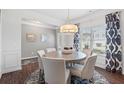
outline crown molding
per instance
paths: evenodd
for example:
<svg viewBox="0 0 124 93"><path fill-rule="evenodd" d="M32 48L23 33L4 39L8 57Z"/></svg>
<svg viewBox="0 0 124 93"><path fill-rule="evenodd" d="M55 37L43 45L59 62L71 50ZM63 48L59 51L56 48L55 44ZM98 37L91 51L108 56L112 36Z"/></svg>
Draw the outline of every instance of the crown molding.
<svg viewBox="0 0 124 93"><path fill-rule="evenodd" d="M39 14L39 18L40 16L42 20L43 21L48 24L54 25L55 26L59 26L63 24L65 24L65 20L59 20L59 19L52 16L50 16L46 14L36 11L32 10L28 10L29 12L36 13L38 16Z"/></svg>
<svg viewBox="0 0 124 93"><path fill-rule="evenodd" d="M93 12L91 12L79 18L72 20L71 19L71 23L76 23L74 24L86 22L87 20L91 20L101 16L104 16L110 13L118 11L124 11L124 10L120 9L99 9Z"/></svg>
<svg viewBox="0 0 124 93"><path fill-rule="evenodd" d="M56 29L56 27L47 25L45 24L38 24L25 21L22 21L22 24L35 26L44 28L49 29Z"/></svg>

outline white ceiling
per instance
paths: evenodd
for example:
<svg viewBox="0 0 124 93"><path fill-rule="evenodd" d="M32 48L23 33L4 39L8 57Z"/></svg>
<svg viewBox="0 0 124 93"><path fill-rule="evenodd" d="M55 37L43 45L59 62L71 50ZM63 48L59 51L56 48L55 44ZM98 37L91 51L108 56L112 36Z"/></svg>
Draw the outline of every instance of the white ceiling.
<svg viewBox="0 0 124 93"><path fill-rule="evenodd" d="M27 25L27 22L30 23L37 25L45 25L45 27L56 28L57 28L66 23L67 22L68 10L68 9L34 9L30 10L30 9L25 13L27 13L31 16L29 18L25 18L22 20L26 22ZM69 10L70 22L74 24L77 24L83 22L83 21L93 17L96 17L100 15L103 15L110 12L111 11L115 11L117 10L106 9L108 10L102 9L69 9ZM31 18L32 13L33 15Z"/></svg>
<svg viewBox="0 0 124 93"><path fill-rule="evenodd" d="M60 20L66 21L67 19L68 13L68 9L38 9L40 10L36 9L38 10L33 10L33 11L46 15L57 19ZM93 12L97 10L95 9L69 9L69 14L70 20L78 18L87 14L91 12Z"/></svg>
<svg viewBox="0 0 124 93"><path fill-rule="evenodd" d="M41 25L44 25L55 28L61 26L61 25L66 23L67 22L68 10L68 9L35 9L31 10L27 10L30 11L36 14L40 19L34 18L34 16L31 20L31 18L25 18L22 20L30 23ZM76 23L72 21L75 20L77 20L81 18L85 19L85 17L92 14L93 13L98 11L98 9L69 9L69 19L70 17L70 22L74 23Z"/></svg>

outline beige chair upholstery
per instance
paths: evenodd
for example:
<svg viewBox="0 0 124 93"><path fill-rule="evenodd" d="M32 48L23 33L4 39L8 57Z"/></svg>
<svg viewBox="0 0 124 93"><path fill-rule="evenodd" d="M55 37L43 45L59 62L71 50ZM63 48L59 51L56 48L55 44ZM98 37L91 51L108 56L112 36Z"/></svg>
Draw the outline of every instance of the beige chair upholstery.
<svg viewBox="0 0 124 93"><path fill-rule="evenodd" d="M92 50L90 49L83 49L83 52L87 55L86 59L79 62L79 64L80 64L84 65L87 61L87 60L92 54Z"/></svg>
<svg viewBox="0 0 124 93"><path fill-rule="evenodd" d="M45 58L46 57L42 58L43 65L44 69L45 78L45 82L49 84L64 84L70 82L70 78L69 80L70 74L70 70L68 69L66 69L65 61L62 59L53 59Z"/></svg>
<svg viewBox="0 0 124 93"><path fill-rule="evenodd" d="M91 56L92 54L92 49L83 49L83 52L86 53L87 57Z"/></svg>
<svg viewBox="0 0 124 93"><path fill-rule="evenodd" d="M38 57L39 67L42 71L43 69L43 65L41 59L45 54L45 51L43 50L39 50L38 52L37 50Z"/></svg>
<svg viewBox="0 0 124 93"><path fill-rule="evenodd" d="M97 56L95 55L91 56L90 56L87 61L84 65L79 64L75 64L71 69L71 75L74 75L79 77L83 79L88 79L88 80L92 79L94 73L94 69Z"/></svg>
<svg viewBox="0 0 124 93"><path fill-rule="evenodd" d="M56 49L54 48L47 48L46 51L46 53L53 52L51 51L56 51Z"/></svg>

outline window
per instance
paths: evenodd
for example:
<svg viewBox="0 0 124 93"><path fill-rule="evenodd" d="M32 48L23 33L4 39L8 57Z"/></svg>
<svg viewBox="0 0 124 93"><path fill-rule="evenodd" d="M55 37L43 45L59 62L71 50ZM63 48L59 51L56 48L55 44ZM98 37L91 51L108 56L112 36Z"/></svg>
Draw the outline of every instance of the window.
<svg viewBox="0 0 124 93"><path fill-rule="evenodd" d="M90 48L91 46L91 30L88 28L84 29L82 29L81 32L81 38L80 36L81 40L81 50L83 50L85 48Z"/></svg>
<svg viewBox="0 0 124 93"><path fill-rule="evenodd" d="M98 54L104 54L105 52L106 39L105 36L105 26L103 25L101 26L97 26L90 28L92 27L86 28L82 28L80 32L81 34L81 50L83 50L85 48L90 48L94 50L92 51Z"/></svg>

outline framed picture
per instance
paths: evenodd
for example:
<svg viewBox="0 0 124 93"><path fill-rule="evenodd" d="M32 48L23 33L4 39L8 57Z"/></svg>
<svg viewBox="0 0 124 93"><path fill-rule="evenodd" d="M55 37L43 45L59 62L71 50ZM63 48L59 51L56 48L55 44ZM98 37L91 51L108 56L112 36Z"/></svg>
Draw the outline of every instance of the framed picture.
<svg viewBox="0 0 124 93"><path fill-rule="evenodd" d="M45 34L41 34L40 37L40 41L42 42L46 42L47 40L47 36Z"/></svg>
<svg viewBox="0 0 124 93"><path fill-rule="evenodd" d="M29 32L31 33L26 33L26 38L27 42L35 42L36 40L36 34L34 33Z"/></svg>

